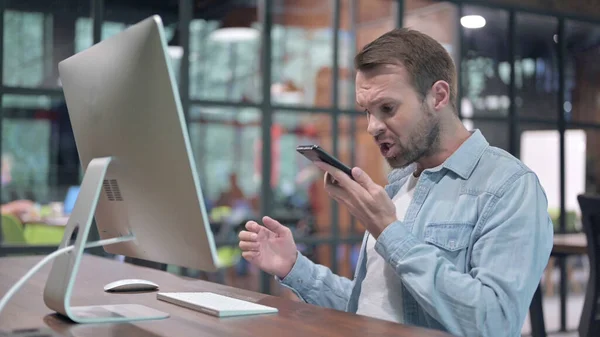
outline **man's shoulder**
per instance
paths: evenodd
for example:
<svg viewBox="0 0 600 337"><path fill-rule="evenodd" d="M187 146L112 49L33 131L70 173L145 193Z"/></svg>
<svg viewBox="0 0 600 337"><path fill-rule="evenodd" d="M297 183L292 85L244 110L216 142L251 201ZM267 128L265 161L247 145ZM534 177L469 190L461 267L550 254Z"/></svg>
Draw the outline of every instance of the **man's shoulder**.
<svg viewBox="0 0 600 337"><path fill-rule="evenodd" d="M528 174L535 176L535 173L520 160L506 151L500 148L492 146L488 146L484 151L467 182L466 185L473 189L481 189L481 192L491 193L497 196L501 196L507 188L520 178Z"/></svg>

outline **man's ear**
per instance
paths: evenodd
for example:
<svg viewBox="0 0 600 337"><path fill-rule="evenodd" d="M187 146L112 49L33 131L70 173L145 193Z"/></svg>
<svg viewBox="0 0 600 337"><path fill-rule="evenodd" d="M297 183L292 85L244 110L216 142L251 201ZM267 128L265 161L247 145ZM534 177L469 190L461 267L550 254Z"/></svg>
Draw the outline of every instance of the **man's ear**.
<svg viewBox="0 0 600 337"><path fill-rule="evenodd" d="M446 107L450 102L450 88L449 84L445 81L439 80L432 85L431 92L434 100L433 103L433 109L440 110Z"/></svg>

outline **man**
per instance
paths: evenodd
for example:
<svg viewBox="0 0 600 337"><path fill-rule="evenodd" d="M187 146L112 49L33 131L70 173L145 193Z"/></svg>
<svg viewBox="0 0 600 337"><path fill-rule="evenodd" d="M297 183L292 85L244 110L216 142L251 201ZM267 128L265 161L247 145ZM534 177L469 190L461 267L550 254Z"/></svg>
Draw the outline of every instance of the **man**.
<svg viewBox="0 0 600 337"><path fill-rule="evenodd" d="M548 260L553 242L553 227L548 213L546 196L535 174L518 160L502 150L490 146L480 132L466 130L456 114L456 72L451 58L440 44L422 33L405 29L397 29L385 34L366 46L355 58L357 103L365 110L369 132L379 146L381 152L393 169L385 189L377 185L358 167L351 170L355 181L329 165L317 164L325 172L325 186L330 196L347 207L367 230L353 281L333 274L328 268L313 263L297 251L290 231L271 218L263 218L264 227L251 221L239 236L244 258L277 278L306 302L401 323L443 330L459 336L519 336L529 305Z"/></svg>

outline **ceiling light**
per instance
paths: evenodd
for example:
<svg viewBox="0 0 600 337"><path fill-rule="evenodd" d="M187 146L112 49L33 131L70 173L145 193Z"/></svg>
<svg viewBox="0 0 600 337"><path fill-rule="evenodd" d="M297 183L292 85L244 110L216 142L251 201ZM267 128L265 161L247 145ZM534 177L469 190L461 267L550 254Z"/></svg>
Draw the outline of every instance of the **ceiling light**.
<svg viewBox="0 0 600 337"><path fill-rule="evenodd" d="M565 101L563 105L563 108L565 112L570 113L572 110L572 103L568 101Z"/></svg>
<svg viewBox="0 0 600 337"><path fill-rule="evenodd" d="M216 30L210 34L210 40L218 42L236 42L253 41L259 38L259 32L257 29L245 27L232 27L228 28L221 28Z"/></svg>
<svg viewBox="0 0 600 337"><path fill-rule="evenodd" d="M460 20L461 25L465 28L472 29L476 29L481 28L485 26L486 22L485 18L479 15L465 15L467 16L463 16Z"/></svg>

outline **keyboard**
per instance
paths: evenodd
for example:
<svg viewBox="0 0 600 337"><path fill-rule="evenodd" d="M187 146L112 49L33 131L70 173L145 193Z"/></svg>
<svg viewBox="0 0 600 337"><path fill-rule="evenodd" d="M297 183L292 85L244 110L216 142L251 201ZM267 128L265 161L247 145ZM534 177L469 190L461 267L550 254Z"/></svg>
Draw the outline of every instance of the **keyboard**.
<svg viewBox="0 0 600 337"><path fill-rule="evenodd" d="M277 308L267 306L209 292L158 292L157 299L217 317L227 317L275 313L279 312Z"/></svg>

